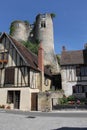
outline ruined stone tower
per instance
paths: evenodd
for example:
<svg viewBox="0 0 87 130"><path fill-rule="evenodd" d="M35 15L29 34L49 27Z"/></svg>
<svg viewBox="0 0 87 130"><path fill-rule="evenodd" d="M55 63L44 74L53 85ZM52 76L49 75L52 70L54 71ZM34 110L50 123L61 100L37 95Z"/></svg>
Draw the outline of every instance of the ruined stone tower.
<svg viewBox="0 0 87 130"><path fill-rule="evenodd" d="M11 31L10 33L13 36L14 39L16 39L17 41L27 41L30 33L30 27L29 24L27 24L26 22L17 20L17 21L14 21L11 23L11 27L10 28L12 29L10 31ZM12 30L12 31L11 31Z"/></svg>
<svg viewBox="0 0 87 130"><path fill-rule="evenodd" d="M36 39L40 41L42 44L44 51L44 65L46 66L50 66L52 73L54 73L54 74L59 72L59 68L56 56L54 50L54 43L53 28L53 22L51 14L47 14L47 13L45 14L40 14L36 16L35 24L32 27L32 23L31 25L26 23L27 22L21 21L16 21L12 22L11 27L12 25L12 29L13 29L11 34L13 37L14 38L19 41L27 41L33 39L31 40L36 40Z"/></svg>
<svg viewBox="0 0 87 130"><path fill-rule="evenodd" d="M39 14L38 16L37 14L35 25L35 33L34 35L36 39L40 40L43 46L44 52L44 65L50 65L53 73L55 73L59 71L59 69L57 59L55 55L54 48L54 43L53 28L53 21L51 15L52 14Z"/></svg>

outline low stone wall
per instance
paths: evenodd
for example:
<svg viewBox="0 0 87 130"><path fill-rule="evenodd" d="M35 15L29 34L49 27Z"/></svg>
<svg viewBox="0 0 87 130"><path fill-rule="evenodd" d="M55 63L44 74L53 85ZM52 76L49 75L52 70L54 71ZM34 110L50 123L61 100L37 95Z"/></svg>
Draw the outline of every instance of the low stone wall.
<svg viewBox="0 0 87 130"><path fill-rule="evenodd" d="M52 110L52 106L58 104L58 99L63 97L63 94L65 94L61 91L53 92L47 91L49 92L42 92L38 93L38 111L51 111Z"/></svg>
<svg viewBox="0 0 87 130"><path fill-rule="evenodd" d="M84 105L79 105L75 104L77 105L57 105L53 106L53 110L67 110L70 109L68 110L73 109L79 110L77 109L82 110L87 110L87 105L83 104Z"/></svg>

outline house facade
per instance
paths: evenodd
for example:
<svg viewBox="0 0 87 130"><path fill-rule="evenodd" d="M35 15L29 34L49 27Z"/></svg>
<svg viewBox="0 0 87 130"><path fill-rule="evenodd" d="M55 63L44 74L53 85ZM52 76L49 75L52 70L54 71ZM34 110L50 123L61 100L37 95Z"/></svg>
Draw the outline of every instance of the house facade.
<svg viewBox="0 0 87 130"><path fill-rule="evenodd" d="M62 51L60 65L61 63L61 69L62 85L62 89L63 89L66 96L74 95L80 98L82 97L83 98L87 98L87 49L72 51L66 51L65 47L64 46Z"/></svg>
<svg viewBox="0 0 87 130"><path fill-rule="evenodd" d="M40 47L38 55L39 55L38 57L26 48L20 43L14 39L9 35L5 33L4 32L1 36L0 41L0 105L5 105L5 107L6 107L10 106L12 110L13 109L30 110L36 110L38 109L37 102L37 96L38 92L43 91L49 90L51 85L51 77L50 72L46 72L43 63L43 49Z"/></svg>

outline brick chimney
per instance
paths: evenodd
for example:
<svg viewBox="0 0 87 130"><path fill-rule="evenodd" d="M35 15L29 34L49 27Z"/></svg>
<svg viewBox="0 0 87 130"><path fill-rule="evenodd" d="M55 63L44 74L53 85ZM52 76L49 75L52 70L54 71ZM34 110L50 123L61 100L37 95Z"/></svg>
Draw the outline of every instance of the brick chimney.
<svg viewBox="0 0 87 130"><path fill-rule="evenodd" d="M42 43L40 43L38 51L38 66L40 70L44 72L44 51L42 45Z"/></svg>
<svg viewBox="0 0 87 130"><path fill-rule="evenodd" d="M44 51L42 45L42 43L40 43L38 51L38 67L41 71L40 76L40 84L39 89L42 91L44 91Z"/></svg>
<svg viewBox="0 0 87 130"><path fill-rule="evenodd" d="M62 46L62 51L66 51L66 50L65 46Z"/></svg>

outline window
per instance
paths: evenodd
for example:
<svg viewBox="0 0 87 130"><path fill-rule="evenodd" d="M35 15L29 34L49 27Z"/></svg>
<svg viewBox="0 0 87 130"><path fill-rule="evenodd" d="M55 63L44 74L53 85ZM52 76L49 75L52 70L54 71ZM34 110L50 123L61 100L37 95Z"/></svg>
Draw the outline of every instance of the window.
<svg viewBox="0 0 87 130"><path fill-rule="evenodd" d="M80 67L76 67L76 76L80 76Z"/></svg>
<svg viewBox="0 0 87 130"><path fill-rule="evenodd" d="M13 91L8 91L7 96L7 103L13 103L13 98L14 94Z"/></svg>
<svg viewBox="0 0 87 130"><path fill-rule="evenodd" d="M84 76L85 72L83 71L85 71L83 66L82 68L81 66L81 75Z"/></svg>
<svg viewBox="0 0 87 130"><path fill-rule="evenodd" d="M5 71L5 84L14 84L14 73L15 75L14 71L15 72L14 69L15 68L6 68Z"/></svg>
<svg viewBox="0 0 87 130"><path fill-rule="evenodd" d="M77 86L73 86L73 93L84 93L85 89L84 91L84 86L80 85L75 85Z"/></svg>
<svg viewBox="0 0 87 130"><path fill-rule="evenodd" d="M84 70L86 77L87 75L87 67L85 67L85 72Z"/></svg>
<svg viewBox="0 0 87 130"><path fill-rule="evenodd" d="M8 60L8 56L7 52L2 52L4 53L0 53L0 61L4 61L3 62Z"/></svg>
<svg viewBox="0 0 87 130"><path fill-rule="evenodd" d="M44 28L46 27L46 25L45 21L42 21L41 23L41 27Z"/></svg>
<svg viewBox="0 0 87 130"><path fill-rule="evenodd" d="M79 66L81 67L76 67L76 75L79 76L87 76L87 66Z"/></svg>

